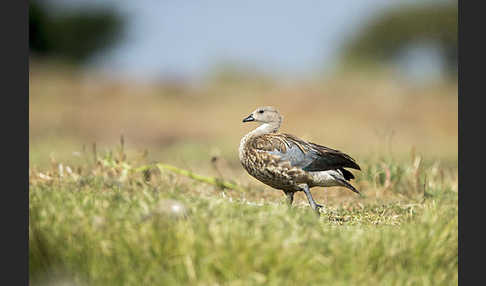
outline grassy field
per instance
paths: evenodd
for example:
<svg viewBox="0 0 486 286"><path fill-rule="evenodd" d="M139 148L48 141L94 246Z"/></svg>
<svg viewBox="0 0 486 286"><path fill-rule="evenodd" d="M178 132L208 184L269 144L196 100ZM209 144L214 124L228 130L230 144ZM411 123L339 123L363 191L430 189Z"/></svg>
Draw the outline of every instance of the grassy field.
<svg viewBox="0 0 486 286"><path fill-rule="evenodd" d="M213 83L195 87L95 81L77 75L42 72L32 68L30 79L29 249L29 267L31 284L54 285L61 282L73 285L458 285L458 251L457 96L457 85L444 84L425 88L404 87L390 80L355 77L347 80L336 78L323 82L232 84ZM362 193L362 197L342 188L312 189L314 199L327 206L318 218L310 209L303 194L297 194L292 209L286 206L283 193L265 186L247 175L238 163L237 154L239 139L254 126L243 125L240 120L259 105L276 105L284 115L284 131L344 151L357 159L362 168L353 183ZM169 164L177 169L157 167L156 162Z"/></svg>

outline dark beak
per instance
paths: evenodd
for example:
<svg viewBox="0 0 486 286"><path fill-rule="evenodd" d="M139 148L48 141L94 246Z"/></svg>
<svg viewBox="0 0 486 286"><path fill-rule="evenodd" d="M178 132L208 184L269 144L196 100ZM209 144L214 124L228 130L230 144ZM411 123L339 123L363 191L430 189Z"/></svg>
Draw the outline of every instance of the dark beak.
<svg viewBox="0 0 486 286"><path fill-rule="evenodd" d="M252 115L251 113L248 117L244 118L242 122L250 122L255 120Z"/></svg>

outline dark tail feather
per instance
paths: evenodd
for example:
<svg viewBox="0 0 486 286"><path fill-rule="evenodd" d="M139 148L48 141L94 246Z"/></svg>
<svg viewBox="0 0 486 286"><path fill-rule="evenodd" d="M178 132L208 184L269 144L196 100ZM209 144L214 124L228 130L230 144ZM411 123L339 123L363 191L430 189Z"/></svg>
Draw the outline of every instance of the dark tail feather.
<svg viewBox="0 0 486 286"><path fill-rule="evenodd" d="M353 174L349 171L343 168L339 168L339 169L342 173L344 177L345 180L350 180L355 178Z"/></svg>
<svg viewBox="0 0 486 286"><path fill-rule="evenodd" d="M356 193L361 195L359 191L353 186L345 180L339 177L335 176L333 176L334 178L343 184L343 186L347 188ZM348 170L347 172L349 172ZM343 173L344 175L344 172Z"/></svg>
<svg viewBox="0 0 486 286"><path fill-rule="evenodd" d="M340 180L343 184L345 187L358 194L360 194L360 192L349 183L348 182L344 180Z"/></svg>

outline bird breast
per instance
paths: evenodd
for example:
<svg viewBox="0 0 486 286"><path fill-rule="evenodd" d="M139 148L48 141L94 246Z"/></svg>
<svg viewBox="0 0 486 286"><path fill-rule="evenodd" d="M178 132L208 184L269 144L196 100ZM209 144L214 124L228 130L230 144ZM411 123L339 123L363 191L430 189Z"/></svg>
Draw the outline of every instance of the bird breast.
<svg viewBox="0 0 486 286"><path fill-rule="evenodd" d="M286 161L280 161L280 158L265 151L251 148L248 143L248 138L243 138L240 144L239 156L241 164L250 175L262 182L274 188L288 190L294 190L298 189L297 185L308 180L309 178L305 171L291 166L290 162Z"/></svg>

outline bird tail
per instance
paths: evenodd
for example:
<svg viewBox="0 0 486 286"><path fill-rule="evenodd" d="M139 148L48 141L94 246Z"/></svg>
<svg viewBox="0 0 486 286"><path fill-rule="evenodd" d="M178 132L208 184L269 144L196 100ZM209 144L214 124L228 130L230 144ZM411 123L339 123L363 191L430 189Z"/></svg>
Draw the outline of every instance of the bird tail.
<svg viewBox="0 0 486 286"><path fill-rule="evenodd" d="M360 194L360 193L356 188L346 181L346 173L343 172L343 177L338 176L334 175L333 176L336 180L340 182L342 185L343 186L358 194ZM346 170L349 174L350 172Z"/></svg>
<svg viewBox="0 0 486 286"><path fill-rule="evenodd" d="M341 181L345 187L358 194L360 194L360 192L355 188L351 184L344 180Z"/></svg>
<svg viewBox="0 0 486 286"><path fill-rule="evenodd" d="M343 168L339 168L338 171L339 169L342 173L345 180L350 180L355 178L353 174L349 171Z"/></svg>

